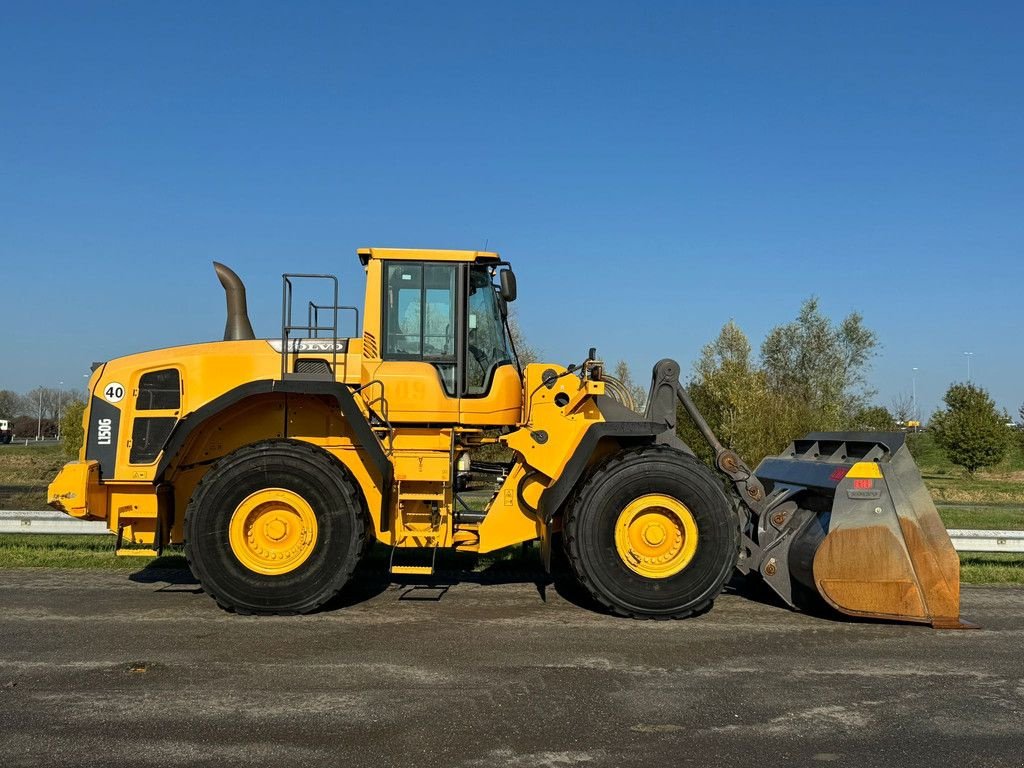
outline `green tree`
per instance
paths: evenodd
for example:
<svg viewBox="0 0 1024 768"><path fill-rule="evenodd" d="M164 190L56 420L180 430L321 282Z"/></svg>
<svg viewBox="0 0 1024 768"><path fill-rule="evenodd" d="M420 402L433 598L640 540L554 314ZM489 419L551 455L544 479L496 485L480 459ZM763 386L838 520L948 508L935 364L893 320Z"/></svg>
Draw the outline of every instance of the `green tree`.
<svg viewBox="0 0 1024 768"><path fill-rule="evenodd" d="M933 414L930 424L935 439L950 461L965 468L972 475L982 468L995 465L1005 456L1012 435L1006 425L1008 415L998 411L993 400L985 390L970 383L952 385L943 397L946 407Z"/></svg>
<svg viewBox="0 0 1024 768"><path fill-rule="evenodd" d="M890 432L896 430L896 417L885 407L876 405L862 408L853 415L850 426L853 430L864 431L873 431Z"/></svg>
<svg viewBox="0 0 1024 768"><path fill-rule="evenodd" d="M784 434L787 424L793 420L794 404L784 397L772 397L764 372L752 357L752 349L748 338L735 322L730 320L722 329L716 339L705 346L694 366L694 376L687 386L691 398L720 441L754 463L767 454L776 452L793 436ZM711 450L684 410L680 407L677 418L680 435L700 457L711 462Z"/></svg>
<svg viewBox="0 0 1024 768"><path fill-rule="evenodd" d="M85 408L85 402L75 396L63 407L60 422L60 432L65 453L72 458L77 458L84 440L83 423L83 416Z"/></svg>
<svg viewBox="0 0 1024 768"><path fill-rule="evenodd" d="M774 328L762 343L760 358L755 359L750 341L734 321L727 322L716 339L703 348L687 390L719 439L754 465L767 455L779 452L793 439L811 431L860 428L869 429L892 428L891 416L882 408L868 408L871 392L866 383L868 366L878 344L875 334L864 326L862 317L855 312L836 325L821 313L817 299L805 300L795 321ZM703 458L710 459L710 451L681 408L678 421L682 438Z"/></svg>
<svg viewBox="0 0 1024 768"><path fill-rule="evenodd" d="M865 326L861 315L853 312L836 325L821 312L818 298L812 297L804 301L796 320L773 329L764 340L761 350L762 365L771 391L796 400L800 404L804 429L833 430L842 429L849 425L851 417L867 406L874 392L867 387L867 372L878 345L876 334Z"/></svg>

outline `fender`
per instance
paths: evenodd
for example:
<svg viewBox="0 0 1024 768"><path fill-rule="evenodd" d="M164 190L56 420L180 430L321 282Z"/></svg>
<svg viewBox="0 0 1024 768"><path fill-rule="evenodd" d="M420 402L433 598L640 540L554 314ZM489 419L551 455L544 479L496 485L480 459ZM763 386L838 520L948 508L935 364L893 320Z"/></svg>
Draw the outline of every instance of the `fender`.
<svg viewBox="0 0 1024 768"><path fill-rule="evenodd" d="M626 445L638 445L659 442L667 442L689 453L693 452L675 436L674 424L669 424L666 420L646 418L626 408L608 396L597 396L595 401L605 420L589 427L578 444L559 477L542 493L538 505L539 514L546 524L550 525L588 466L599 441L604 438L614 438Z"/></svg>
<svg viewBox="0 0 1024 768"><path fill-rule="evenodd" d="M603 422L590 426L577 446L558 479L544 491L539 500L538 511L545 523L549 526L576 485L587 466L600 440L606 437L614 437L629 445L653 443L656 436L662 431L660 427L647 422Z"/></svg>
<svg viewBox="0 0 1024 768"><path fill-rule="evenodd" d="M239 402L254 395L279 393L286 394L325 395L335 398L342 415L351 426L360 446L365 450L380 476L382 500L382 510L388 510L393 476L393 467L363 413L359 408L350 389L343 384L329 381L285 380L266 379L249 382L226 392L180 419L165 444L155 475L155 483L161 482L164 474L190 435L211 417Z"/></svg>
<svg viewBox="0 0 1024 768"><path fill-rule="evenodd" d="M670 359L663 359L655 365L645 413L641 415L627 408L611 397L600 395L594 399L605 421L590 426L580 441L559 477L542 494L538 504L538 512L546 524L550 524L576 485L587 466L600 440L607 437L614 438L627 445L659 443L666 444L695 458L694 452L676 433L676 391L680 369L678 363Z"/></svg>

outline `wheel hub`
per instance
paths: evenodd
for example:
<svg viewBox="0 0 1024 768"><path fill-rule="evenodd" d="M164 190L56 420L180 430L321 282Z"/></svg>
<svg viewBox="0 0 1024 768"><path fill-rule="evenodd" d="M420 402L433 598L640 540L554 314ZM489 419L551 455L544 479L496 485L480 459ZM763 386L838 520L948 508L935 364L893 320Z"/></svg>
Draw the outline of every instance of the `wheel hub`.
<svg viewBox="0 0 1024 768"><path fill-rule="evenodd" d="M624 564L635 573L648 578L666 578L683 570L690 562L696 552L698 540L697 526L692 514L682 502L664 494L649 494L636 499L625 507L619 515L615 527L615 543L618 554Z"/></svg>
<svg viewBox="0 0 1024 768"><path fill-rule="evenodd" d="M278 518L274 518L266 523L264 530L267 537L275 541L279 541L287 535L288 531L288 526L287 522Z"/></svg>
<svg viewBox="0 0 1024 768"><path fill-rule="evenodd" d="M667 536L664 527L659 523L653 523L646 526L643 535L644 541L651 546L656 546L662 543Z"/></svg>
<svg viewBox="0 0 1024 768"><path fill-rule="evenodd" d="M229 542L232 552L242 565L255 572L266 575L280 575L295 570L307 559L314 549L318 533L317 520L312 508L305 499L290 490L278 488L268 488L255 492L243 500L234 511L229 523Z"/></svg>

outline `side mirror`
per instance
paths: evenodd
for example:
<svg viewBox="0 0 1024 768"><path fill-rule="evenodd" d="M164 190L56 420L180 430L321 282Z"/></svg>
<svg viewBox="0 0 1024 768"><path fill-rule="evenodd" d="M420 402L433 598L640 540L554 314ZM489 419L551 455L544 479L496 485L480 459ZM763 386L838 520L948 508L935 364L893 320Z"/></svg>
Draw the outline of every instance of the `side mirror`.
<svg viewBox="0 0 1024 768"><path fill-rule="evenodd" d="M517 296L517 291L516 278L514 273L509 267L500 271L500 294L502 299L506 302L514 302Z"/></svg>

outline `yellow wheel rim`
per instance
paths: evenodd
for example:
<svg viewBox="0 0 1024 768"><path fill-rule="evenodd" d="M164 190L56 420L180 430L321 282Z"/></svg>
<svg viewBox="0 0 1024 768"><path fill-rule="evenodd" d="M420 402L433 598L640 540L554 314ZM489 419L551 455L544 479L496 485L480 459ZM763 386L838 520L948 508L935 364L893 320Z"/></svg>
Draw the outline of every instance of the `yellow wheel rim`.
<svg viewBox="0 0 1024 768"><path fill-rule="evenodd" d="M269 488L255 492L242 501L232 514L229 525L229 543L234 556L249 570L266 575L280 575L293 571L306 561L315 547L318 531L317 519L311 506L299 495L289 490L278 488Z"/></svg>
<svg viewBox="0 0 1024 768"><path fill-rule="evenodd" d="M696 523L689 509L675 498L662 494L648 494L635 499L620 513L615 526L615 543L619 557L630 570L644 577L662 579L681 572L691 561L697 549L698 535Z"/></svg>

